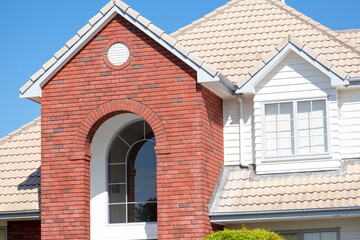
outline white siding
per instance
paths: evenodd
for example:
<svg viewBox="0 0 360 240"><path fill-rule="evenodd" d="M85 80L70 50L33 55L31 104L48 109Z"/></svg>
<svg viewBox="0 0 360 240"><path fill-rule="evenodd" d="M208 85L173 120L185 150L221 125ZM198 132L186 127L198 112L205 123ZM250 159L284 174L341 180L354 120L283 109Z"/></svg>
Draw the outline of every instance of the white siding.
<svg viewBox="0 0 360 240"><path fill-rule="evenodd" d="M240 165L240 158L243 157L244 163L249 164L253 163L253 97L247 97L243 99L242 115L240 112L240 105L239 101L235 99L231 100L224 100L224 161L226 165Z"/></svg>
<svg viewBox="0 0 360 240"><path fill-rule="evenodd" d="M321 98L328 98L330 133L330 150L334 159L339 159L339 141L338 114L339 114L336 96L336 90L331 86L331 82L329 78L309 63L295 53L291 53L281 62L261 81L257 85L255 89L254 105L255 153L255 160L257 164L261 164L263 155L262 134L262 103L267 102L285 100ZM301 169L300 165L293 170Z"/></svg>
<svg viewBox="0 0 360 240"><path fill-rule="evenodd" d="M360 157L360 89L341 89L337 91L331 86L331 82L329 78L309 63L295 53L290 53L287 57L268 73L266 77L258 83L255 89L255 95L248 95L242 96L243 101L242 112L240 114L240 105L239 101L235 99L229 100L224 100L224 142L225 164L229 165L240 164L240 157L246 163L253 163L264 166L263 154L262 105L264 103L273 101L321 98L328 99L329 150L331 158L317 160L307 164L306 168L303 168L306 162L301 159L292 162L291 167L295 166L293 170L288 170L295 172L301 170L317 170L324 166L328 166L328 169L333 169L338 167L340 163L339 160L346 158L356 158ZM280 169L276 162L271 163L267 160L267 169ZM261 168L257 168L260 174Z"/></svg>
<svg viewBox="0 0 360 240"><path fill-rule="evenodd" d="M243 149L242 147L244 161L248 164L253 164L254 162L254 146L253 142L254 138L253 109L254 105L253 104L253 96L249 96L251 97L247 97L243 98L243 126L242 130L243 138L242 136L243 144L242 142L243 147Z"/></svg>
<svg viewBox="0 0 360 240"><path fill-rule="evenodd" d="M358 89L339 90L339 96L340 118L340 140L341 158L360 158L360 90Z"/></svg>
<svg viewBox="0 0 360 240"><path fill-rule="evenodd" d="M231 100L224 100L223 105L223 112L224 134L224 163L227 165L240 165L240 109L239 102L235 99Z"/></svg>
<svg viewBox="0 0 360 240"><path fill-rule="evenodd" d="M360 217L353 218L342 218L324 219L312 220L290 221L291 220L285 221L281 221L261 223L253 223L243 224L248 228L262 228L270 230L279 231L298 230L319 229L340 228L340 240L360 240ZM240 229L242 226L242 224L235 225L231 225L225 227L235 229Z"/></svg>

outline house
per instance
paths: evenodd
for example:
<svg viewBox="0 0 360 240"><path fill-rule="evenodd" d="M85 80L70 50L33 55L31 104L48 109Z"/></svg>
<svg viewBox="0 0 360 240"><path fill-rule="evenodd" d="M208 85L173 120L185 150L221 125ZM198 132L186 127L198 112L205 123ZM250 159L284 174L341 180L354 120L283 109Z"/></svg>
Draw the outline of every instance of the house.
<svg viewBox="0 0 360 240"><path fill-rule="evenodd" d="M360 239L360 50L360 30L332 31L277 0L234 0L169 36L123 2L117 0L110 2L102 9L20 89L21 96L41 104L41 122L37 119L1 140L0 153L0 239L41 239L77 239L199 239L215 230L224 228L259 227L281 232L287 239L317 240ZM40 159L41 163L41 193L40 188Z"/></svg>

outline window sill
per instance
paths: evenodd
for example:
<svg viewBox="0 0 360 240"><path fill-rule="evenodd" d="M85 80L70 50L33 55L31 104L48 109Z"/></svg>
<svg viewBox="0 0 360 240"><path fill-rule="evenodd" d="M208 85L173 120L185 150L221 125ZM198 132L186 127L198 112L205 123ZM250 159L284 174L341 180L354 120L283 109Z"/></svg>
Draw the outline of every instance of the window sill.
<svg viewBox="0 0 360 240"><path fill-rule="evenodd" d="M341 165L340 159L334 159L329 155L324 156L316 156L318 157L313 156L289 159L290 158L282 159L276 158L271 160L265 159L261 163L256 165L256 174L265 174L284 173L303 172L320 171L324 171L339 170Z"/></svg>
<svg viewBox="0 0 360 240"><path fill-rule="evenodd" d="M332 159L332 156L328 153L323 153L321 154L302 155L292 156L286 156L268 157L264 157L262 161L263 162L277 162L292 161L307 160L307 161L311 160L326 159Z"/></svg>
<svg viewBox="0 0 360 240"><path fill-rule="evenodd" d="M97 226L91 233L91 240L122 240L157 239L157 222L135 222L133 223L109 224L101 226Z"/></svg>

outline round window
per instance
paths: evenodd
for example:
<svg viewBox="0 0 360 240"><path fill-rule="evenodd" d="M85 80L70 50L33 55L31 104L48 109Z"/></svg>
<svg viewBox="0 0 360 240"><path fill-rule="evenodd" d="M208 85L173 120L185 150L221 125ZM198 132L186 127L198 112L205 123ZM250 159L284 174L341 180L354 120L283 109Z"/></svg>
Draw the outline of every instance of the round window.
<svg viewBox="0 0 360 240"><path fill-rule="evenodd" d="M108 59L110 63L116 66L119 66L123 64L128 60L130 56L130 52L128 46L123 43L114 43L109 49L107 55Z"/></svg>

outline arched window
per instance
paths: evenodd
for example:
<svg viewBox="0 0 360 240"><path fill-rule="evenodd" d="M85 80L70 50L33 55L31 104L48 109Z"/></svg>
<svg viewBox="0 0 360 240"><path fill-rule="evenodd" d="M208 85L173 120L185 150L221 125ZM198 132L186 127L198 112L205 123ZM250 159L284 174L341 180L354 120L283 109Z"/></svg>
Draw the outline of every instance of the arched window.
<svg viewBox="0 0 360 240"><path fill-rule="evenodd" d="M110 146L107 163L107 178L109 223L149 222L157 222L157 204L156 181L156 157L154 148L155 144L155 139L153 131L146 121L142 119L133 121L125 125L115 136Z"/></svg>

